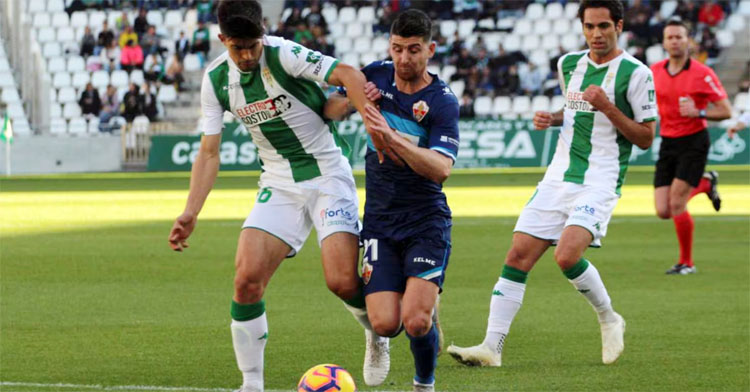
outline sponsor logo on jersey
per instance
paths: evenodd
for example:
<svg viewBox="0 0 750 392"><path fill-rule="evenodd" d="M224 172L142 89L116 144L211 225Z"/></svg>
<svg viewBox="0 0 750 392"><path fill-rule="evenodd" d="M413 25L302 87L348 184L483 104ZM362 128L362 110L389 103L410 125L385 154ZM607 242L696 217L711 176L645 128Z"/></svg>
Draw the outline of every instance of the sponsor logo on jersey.
<svg viewBox="0 0 750 392"><path fill-rule="evenodd" d="M436 261L428 258L422 257L414 257L413 260L414 263L424 263L428 264L432 266L436 266Z"/></svg>
<svg viewBox="0 0 750 392"><path fill-rule="evenodd" d="M309 51L306 57L306 62L313 64L317 64L321 59L323 55L319 52L317 52Z"/></svg>
<svg viewBox="0 0 750 392"><path fill-rule="evenodd" d="M389 92L387 92L381 89L379 89L379 91L382 97L385 97L386 99L393 100L393 94Z"/></svg>
<svg viewBox="0 0 750 392"><path fill-rule="evenodd" d="M430 108L429 107L426 103L425 101L421 100L415 103L414 103L412 108L413 110L413 115L415 119L419 122L426 116Z"/></svg>
<svg viewBox="0 0 750 392"><path fill-rule="evenodd" d="M294 54L296 58L298 58L300 53L301 53L302 49L302 47L300 46L294 46L292 49L292 53Z"/></svg>
<svg viewBox="0 0 750 392"><path fill-rule="evenodd" d="M583 92L568 92L566 99L566 108L576 111L583 112L596 112L597 110L587 101L583 100Z"/></svg>
<svg viewBox="0 0 750 392"><path fill-rule="evenodd" d="M349 225L353 217L352 213L341 208L334 210L327 208L323 208L320 212L321 221L324 226L345 225Z"/></svg>
<svg viewBox="0 0 750 392"><path fill-rule="evenodd" d="M456 139L444 135L440 137L440 141L445 143L449 143L454 145L457 147L459 146L460 142Z"/></svg>
<svg viewBox="0 0 750 392"><path fill-rule="evenodd" d="M443 90L443 95L454 95L450 88L446 86Z"/></svg>
<svg viewBox="0 0 750 392"><path fill-rule="evenodd" d="M587 205L580 205L575 207L575 212L583 212L587 214L592 216L595 214L595 210L594 208Z"/></svg>
<svg viewBox="0 0 750 392"><path fill-rule="evenodd" d="M278 117L291 108L291 103L287 96L282 94L274 98L270 98L250 103L240 108L236 109L236 116L241 119L244 124L252 126L260 124Z"/></svg>

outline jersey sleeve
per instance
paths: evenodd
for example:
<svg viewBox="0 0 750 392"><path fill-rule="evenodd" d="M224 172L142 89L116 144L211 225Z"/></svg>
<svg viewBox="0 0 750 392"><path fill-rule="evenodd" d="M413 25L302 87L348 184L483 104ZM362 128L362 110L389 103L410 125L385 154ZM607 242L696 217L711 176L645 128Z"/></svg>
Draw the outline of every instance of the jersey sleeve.
<svg viewBox="0 0 750 392"><path fill-rule="evenodd" d="M564 77L562 67L563 61L566 56L564 55L558 59L557 66L558 81L559 81L561 91L563 98L567 95L566 91L566 87L564 81Z"/></svg>
<svg viewBox="0 0 750 392"><path fill-rule="evenodd" d="M211 135L220 134L223 128L223 121L224 109L216 96L213 85L207 72L204 75L201 87L201 109L203 118L202 123L202 133L206 135Z"/></svg>
<svg viewBox="0 0 750 392"><path fill-rule="evenodd" d="M698 82L700 92L706 96L709 102L716 102L727 98L727 94L721 82L712 69L708 68L706 74L703 78L702 81Z"/></svg>
<svg viewBox="0 0 750 392"><path fill-rule="evenodd" d="M644 66L640 66L633 71L630 81L627 93L627 98L633 112L634 120L639 123L656 121L658 117L658 110L652 71L648 68Z"/></svg>
<svg viewBox="0 0 750 392"><path fill-rule="evenodd" d="M318 51L314 51L292 41L284 40L280 47L279 58L281 65L288 74L296 78L301 78L317 82L327 82L330 75L337 65L339 61L332 57L324 55Z"/></svg>
<svg viewBox="0 0 750 392"><path fill-rule="evenodd" d="M455 162L457 158L459 145L459 130L458 126L459 112L458 102L452 94L451 96L445 96L447 102L441 106L436 108L431 123L429 142L429 148L445 155L451 158Z"/></svg>

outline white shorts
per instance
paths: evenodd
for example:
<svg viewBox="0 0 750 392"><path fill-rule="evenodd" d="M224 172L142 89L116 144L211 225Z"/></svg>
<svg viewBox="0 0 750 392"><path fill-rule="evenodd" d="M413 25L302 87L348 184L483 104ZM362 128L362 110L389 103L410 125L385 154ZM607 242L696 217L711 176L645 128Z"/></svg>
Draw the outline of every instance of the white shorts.
<svg viewBox="0 0 750 392"><path fill-rule="evenodd" d="M539 182L534 194L522 211L517 221L514 231L528 234L534 237L551 241L556 245L565 227L573 225L582 227L591 232L593 239L591 246L596 247L602 246L600 241L606 234L608 224L619 197L614 191L595 187L567 182L549 182Z"/></svg>
<svg viewBox="0 0 750 392"><path fill-rule="evenodd" d="M359 236L358 199L355 183L351 175L340 174L321 177L295 184L281 186L265 184L261 181L255 205L243 224L243 228L255 228L266 232L280 239L292 248L287 257L293 257L302 247L309 235L313 226L316 228L319 247L325 237L337 232L347 232Z"/></svg>

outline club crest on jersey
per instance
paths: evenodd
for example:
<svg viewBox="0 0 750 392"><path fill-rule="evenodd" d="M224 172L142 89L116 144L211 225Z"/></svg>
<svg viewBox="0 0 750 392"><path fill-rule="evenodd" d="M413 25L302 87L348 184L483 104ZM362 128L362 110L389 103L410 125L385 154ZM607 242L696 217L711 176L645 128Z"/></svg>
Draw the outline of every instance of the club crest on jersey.
<svg viewBox="0 0 750 392"><path fill-rule="evenodd" d="M262 76L264 80L269 86L270 87L274 87L273 82L274 84L274 79L269 68L263 68L262 71Z"/></svg>
<svg viewBox="0 0 750 392"><path fill-rule="evenodd" d="M413 115L415 119L419 122L425 117L429 110L430 109L426 102L422 100L421 100L413 104L412 110L413 108Z"/></svg>
<svg viewBox="0 0 750 392"><path fill-rule="evenodd" d="M274 98L270 98L250 103L235 110L237 117L241 119L245 125L254 126L276 118L291 108L291 103L286 95L282 94Z"/></svg>

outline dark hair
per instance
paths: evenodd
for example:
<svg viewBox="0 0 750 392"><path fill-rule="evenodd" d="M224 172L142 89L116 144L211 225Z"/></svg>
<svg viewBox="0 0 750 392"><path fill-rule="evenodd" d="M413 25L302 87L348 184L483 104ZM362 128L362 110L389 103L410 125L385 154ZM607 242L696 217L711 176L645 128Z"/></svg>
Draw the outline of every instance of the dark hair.
<svg viewBox="0 0 750 392"><path fill-rule="evenodd" d="M262 9L257 0L221 0L217 8L217 16L221 33L226 36L234 38L254 39L262 37L264 30L262 19Z"/></svg>
<svg viewBox="0 0 750 392"><path fill-rule="evenodd" d="M686 23L678 16L674 16L670 18L669 19L665 25L665 29L668 26L679 26L684 27L688 36L690 33L690 29Z"/></svg>
<svg viewBox="0 0 750 392"><path fill-rule="evenodd" d="M619 0L583 0L579 6L578 15L579 19L583 24L584 13L587 8L605 8L609 9L611 18L616 25L618 21L623 20L624 10L622 2Z"/></svg>
<svg viewBox="0 0 750 392"><path fill-rule="evenodd" d="M428 15L422 11L415 9L409 9L400 13L393 22L390 31L391 35L396 35L407 38L416 36L420 37L426 42L430 42L432 38L432 22Z"/></svg>

